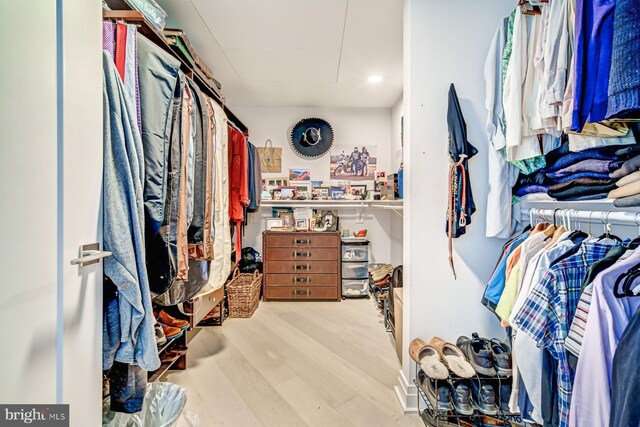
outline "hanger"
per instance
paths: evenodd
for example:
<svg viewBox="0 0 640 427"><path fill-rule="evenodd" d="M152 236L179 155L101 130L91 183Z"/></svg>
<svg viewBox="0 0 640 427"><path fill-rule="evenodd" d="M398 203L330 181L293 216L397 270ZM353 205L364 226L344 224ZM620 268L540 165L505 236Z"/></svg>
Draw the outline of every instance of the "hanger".
<svg viewBox="0 0 640 427"><path fill-rule="evenodd" d="M530 4L528 0L519 0L518 2L518 6L519 6L522 13L526 15L541 15L541 11L539 7L540 6L534 6Z"/></svg>
<svg viewBox="0 0 640 427"><path fill-rule="evenodd" d="M621 243L622 239L610 233L611 231L612 226L611 225L608 221L609 215L610 217L611 212L605 212L603 215L603 219L601 220L604 226L604 234L598 237L597 241L600 241L606 238L609 238L613 240Z"/></svg>

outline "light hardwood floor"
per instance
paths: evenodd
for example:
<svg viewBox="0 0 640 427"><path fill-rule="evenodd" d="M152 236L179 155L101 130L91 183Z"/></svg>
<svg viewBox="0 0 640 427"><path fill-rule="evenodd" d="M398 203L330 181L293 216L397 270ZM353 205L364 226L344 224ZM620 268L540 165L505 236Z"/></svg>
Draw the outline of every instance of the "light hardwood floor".
<svg viewBox="0 0 640 427"><path fill-rule="evenodd" d="M391 337L385 332L382 318L372 301L352 299L338 303L324 302L261 302L258 310L251 319L228 319L222 327L205 328L190 343L187 370L170 372L166 379L188 388L188 401L185 411L198 415L202 427L219 426L239 427L252 426L294 427L337 426L424 426L417 415L404 415L393 390L400 366ZM181 417L178 427L190 426Z"/></svg>

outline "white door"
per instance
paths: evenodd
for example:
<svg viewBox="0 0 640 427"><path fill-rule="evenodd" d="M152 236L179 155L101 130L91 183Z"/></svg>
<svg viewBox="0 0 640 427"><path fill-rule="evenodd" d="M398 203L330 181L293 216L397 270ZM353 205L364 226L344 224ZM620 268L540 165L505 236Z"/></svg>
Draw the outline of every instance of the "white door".
<svg viewBox="0 0 640 427"><path fill-rule="evenodd" d="M84 268L70 265L70 260L78 257L79 245L101 241L102 129L101 7L100 1L72 0L0 0L0 16L4 17L0 31L0 180L0 346L0 403L33 404L69 403L72 426L100 426L101 404L102 263Z"/></svg>

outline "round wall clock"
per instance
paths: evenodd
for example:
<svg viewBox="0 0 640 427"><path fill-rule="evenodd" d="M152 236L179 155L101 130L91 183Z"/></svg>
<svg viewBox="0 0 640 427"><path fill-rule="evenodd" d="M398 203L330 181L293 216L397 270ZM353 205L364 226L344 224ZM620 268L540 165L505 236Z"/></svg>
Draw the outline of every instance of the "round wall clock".
<svg viewBox="0 0 640 427"><path fill-rule="evenodd" d="M293 150L302 157L309 158L318 158L324 156L330 149L333 143L334 135L332 127L326 120L318 118L307 118L301 120L294 125L289 136L289 141Z"/></svg>

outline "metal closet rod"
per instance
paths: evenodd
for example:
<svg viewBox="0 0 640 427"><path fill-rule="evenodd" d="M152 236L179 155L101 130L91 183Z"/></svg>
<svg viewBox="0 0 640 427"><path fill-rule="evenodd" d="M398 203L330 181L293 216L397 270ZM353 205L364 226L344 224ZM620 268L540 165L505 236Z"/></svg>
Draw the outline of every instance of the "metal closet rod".
<svg viewBox="0 0 640 427"><path fill-rule="evenodd" d="M542 218L547 221L552 222L555 216L557 221L562 222L563 218L568 218L573 221L597 224L636 225L640 227L640 212L623 212L601 211L593 211L570 209L543 209L531 208L522 210L522 218L529 220L532 218Z"/></svg>

